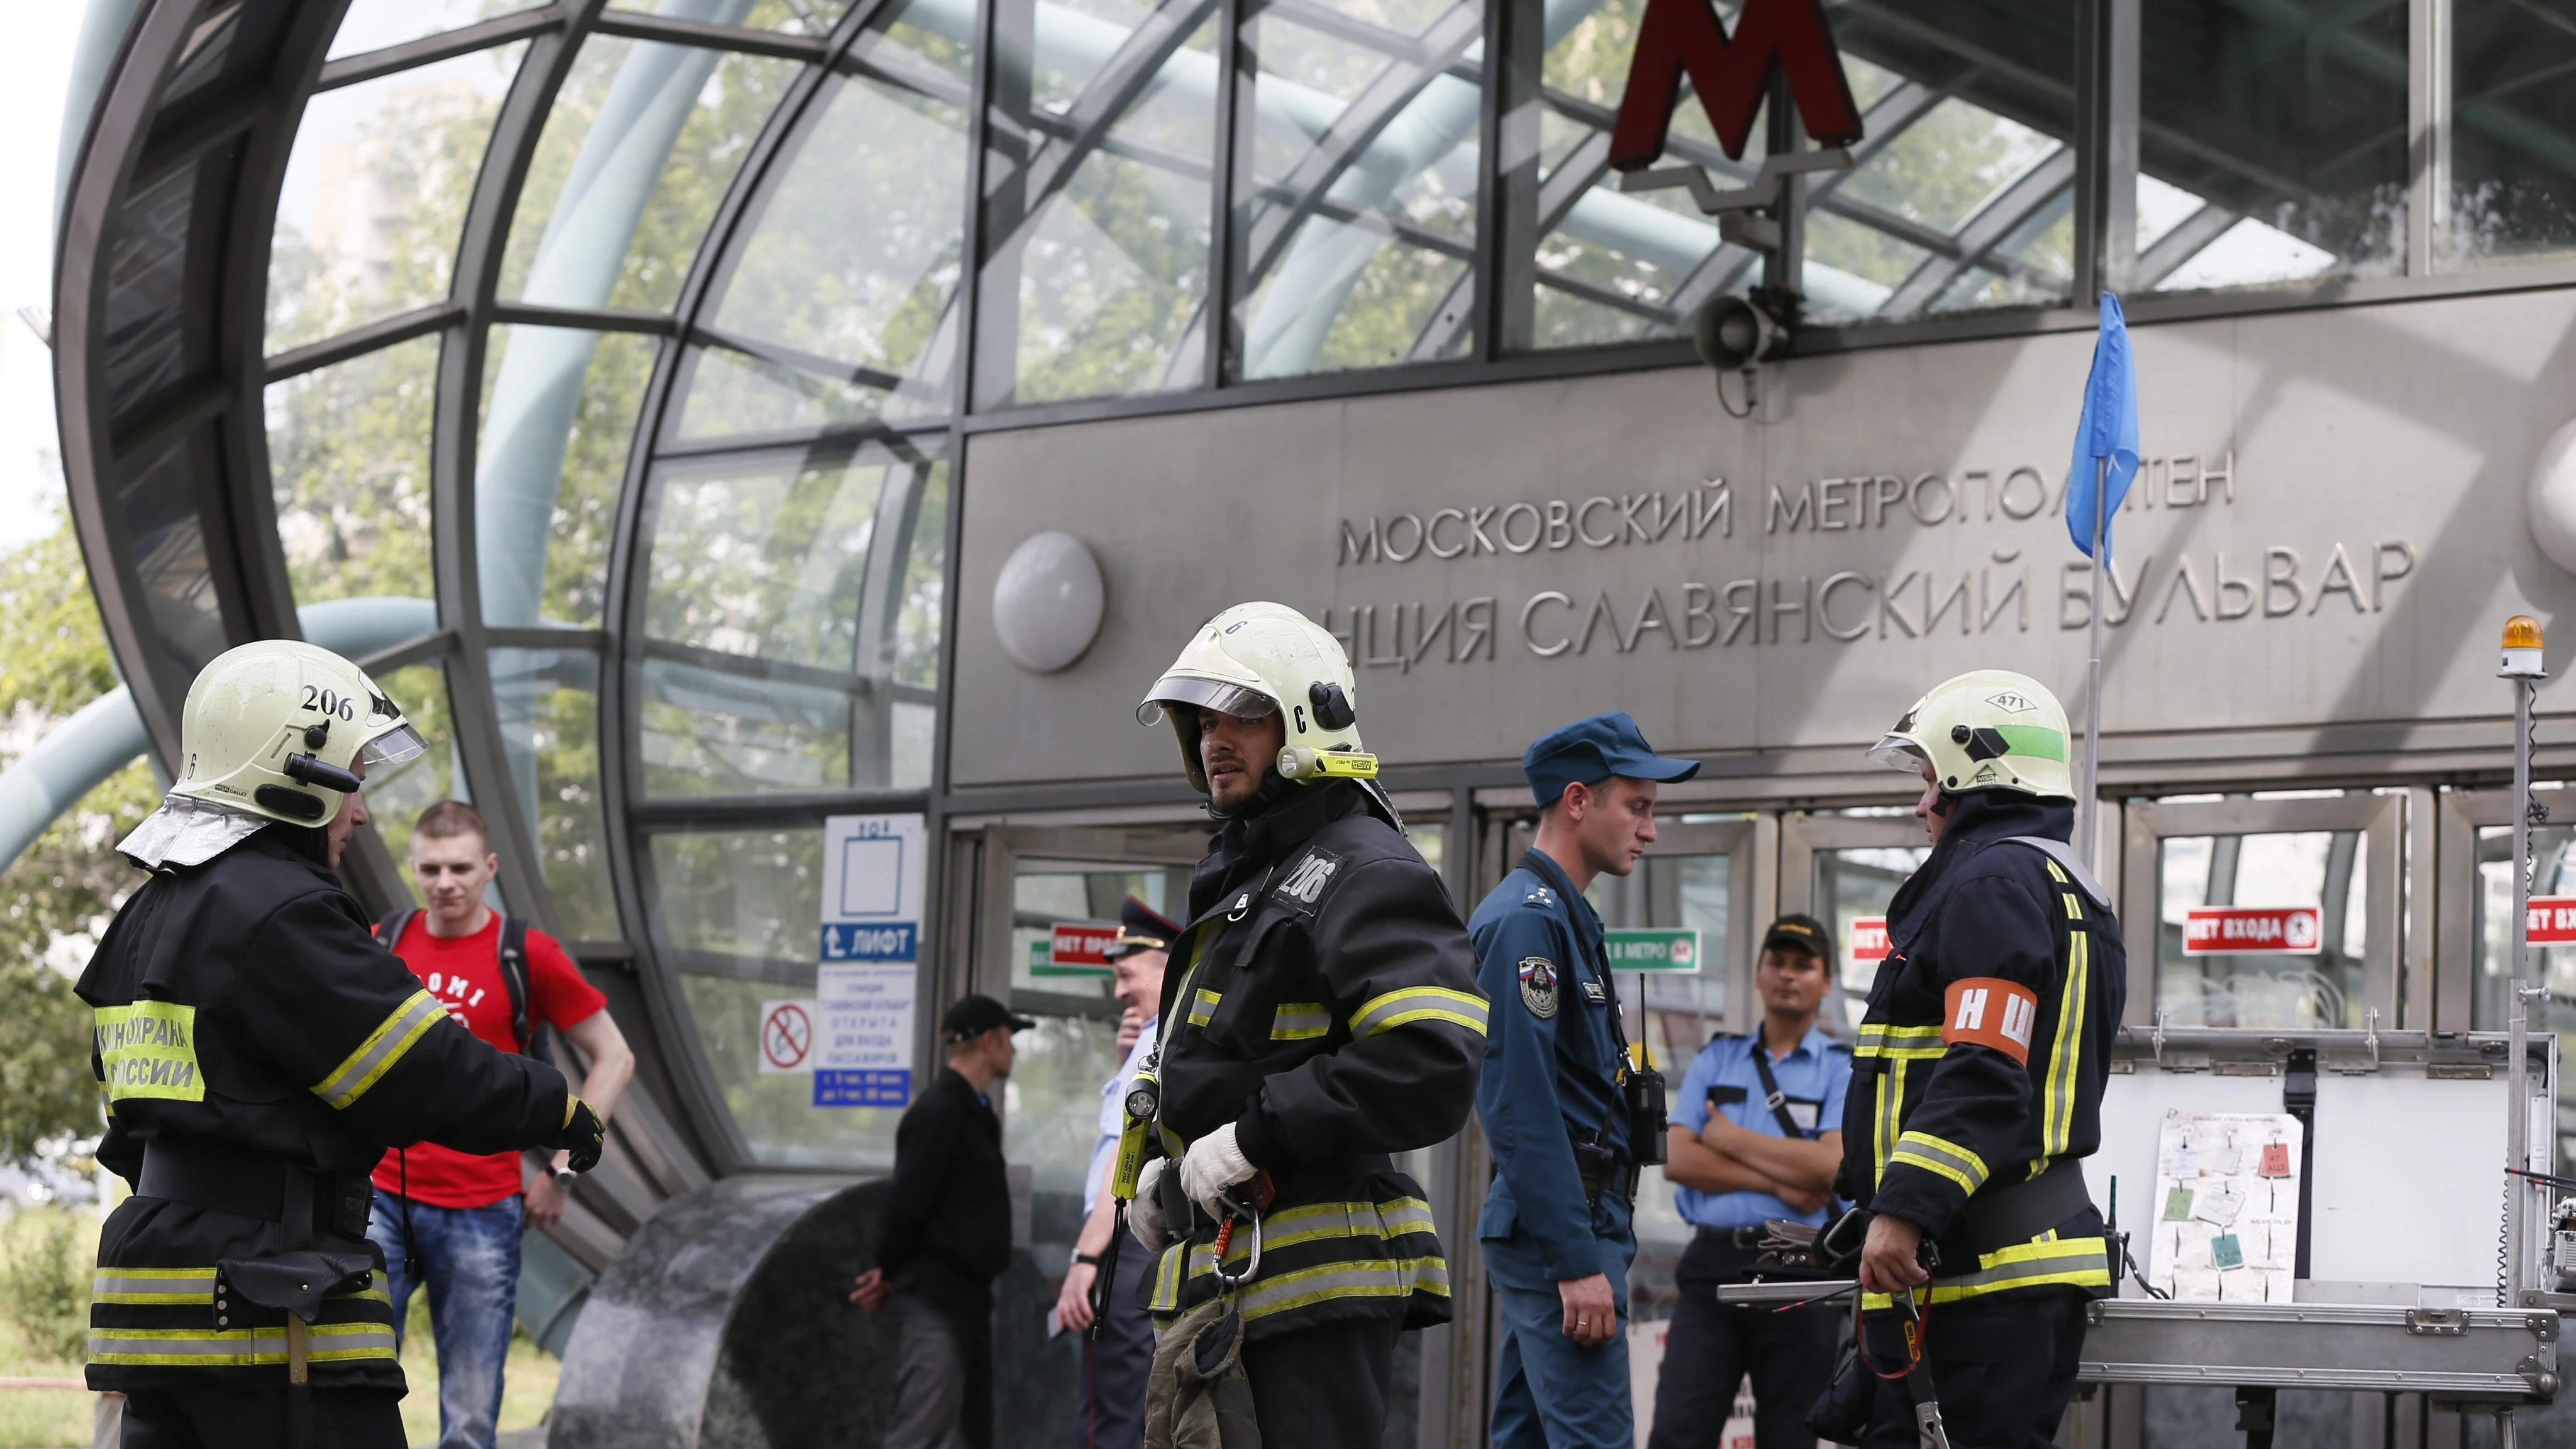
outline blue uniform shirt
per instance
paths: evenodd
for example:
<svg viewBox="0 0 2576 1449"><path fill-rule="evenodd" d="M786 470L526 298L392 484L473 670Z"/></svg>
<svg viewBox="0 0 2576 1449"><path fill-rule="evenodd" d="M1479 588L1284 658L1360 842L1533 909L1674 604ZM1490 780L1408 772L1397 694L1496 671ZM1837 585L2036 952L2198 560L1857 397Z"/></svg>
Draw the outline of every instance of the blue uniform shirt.
<svg viewBox="0 0 2576 1449"><path fill-rule="evenodd" d="M1555 862L1533 849L1476 910L1468 926L1479 960L1478 984L1492 1004L1477 1106L1497 1170L1477 1232L1490 1246L1518 1236L1528 1253L1488 1251L1489 1266L1508 1270L1507 1260L1529 1257L1532 1269L1555 1282L1606 1273L1623 1289L1632 1233L1627 1202L1618 1191L1605 1191L1597 1204L1587 1201L1571 1149L1577 1133L1595 1133L1626 1161L1630 1159L1614 1022L1617 1006L1606 978L1602 923Z"/></svg>
<svg viewBox="0 0 2576 1449"><path fill-rule="evenodd" d="M1763 1049L1758 1034L1717 1036L1695 1056L1671 1105L1670 1121L1697 1134L1709 1121L1711 1087L1725 1100L1717 1109L1739 1126L1768 1136L1785 1136L1769 1107L1752 1052ZM1813 1109L1816 1132L1841 1131L1847 1086L1852 1073L1851 1050L1813 1027L1786 1057L1772 1059L1773 1073L1796 1118L1803 1120ZM1721 1229L1758 1226L1770 1218L1822 1225L1828 1209L1802 1213L1771 1193L1742 1190L1715 1193L1676 1187L1678 1214L1695 1225Z"/></svg>

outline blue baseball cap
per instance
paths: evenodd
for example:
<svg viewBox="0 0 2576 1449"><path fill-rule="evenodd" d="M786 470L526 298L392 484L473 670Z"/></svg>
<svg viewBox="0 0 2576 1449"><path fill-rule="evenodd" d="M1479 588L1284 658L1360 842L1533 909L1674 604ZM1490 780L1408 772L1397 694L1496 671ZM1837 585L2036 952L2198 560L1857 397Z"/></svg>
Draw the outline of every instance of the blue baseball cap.
<svg viewBox="0 0 2576 1449"><path fill-rule="evenodd" d="M1581 719L1538 738L1524 754L1524 770L1541 808L1557 802L1568 784L1595 785L1614 775L1666 783L1690 779L1700 767L1699 762L1659 756L1648 746L1632 717L1622 711Z"/></svg>

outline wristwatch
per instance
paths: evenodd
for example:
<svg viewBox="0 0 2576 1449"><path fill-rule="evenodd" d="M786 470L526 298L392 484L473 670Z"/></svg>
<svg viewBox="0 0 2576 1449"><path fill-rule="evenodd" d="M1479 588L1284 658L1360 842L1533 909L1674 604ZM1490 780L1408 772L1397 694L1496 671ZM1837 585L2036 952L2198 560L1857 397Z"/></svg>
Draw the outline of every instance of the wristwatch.
<svg viewBox="0 0 2576 1449"><path fill-rule="evenodd" d="M1077 1250L1072 1256L1072 1263L1078 1265L1088 1265L1096 1268L1102 1265L1103 1255L1084 1253Z"/></svg>

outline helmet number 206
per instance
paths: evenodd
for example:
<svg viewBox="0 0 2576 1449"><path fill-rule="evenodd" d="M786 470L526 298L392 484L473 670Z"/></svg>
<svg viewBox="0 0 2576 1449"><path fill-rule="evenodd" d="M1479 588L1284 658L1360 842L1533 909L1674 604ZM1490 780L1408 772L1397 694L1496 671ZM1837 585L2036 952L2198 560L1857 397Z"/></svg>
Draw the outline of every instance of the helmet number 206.
<svg viewBox="0 0 2576 1449"><path fill-rule="evenodd" d="M303 708L313 710L346 721L354 720L354 705L352 699L307 683L304 689Z"/></svg>

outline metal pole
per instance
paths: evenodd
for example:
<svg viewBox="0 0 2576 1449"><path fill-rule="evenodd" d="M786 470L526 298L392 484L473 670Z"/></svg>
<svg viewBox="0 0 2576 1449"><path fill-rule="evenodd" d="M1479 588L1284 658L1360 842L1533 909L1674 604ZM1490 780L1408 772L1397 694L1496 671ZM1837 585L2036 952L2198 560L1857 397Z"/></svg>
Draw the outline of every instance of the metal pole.
<svg viewBox="0 0 2576 1449"><path fill-rule="evenodd" d="M2530 1169L2527 1087L2529 942L2528 915L2532 867L2530 848L2531 736L2534 684L2530 678L2512 679L2515 699L2513 859L2515 863L2512 932L2512 980L2508 1019L2509 1071L2508 1167L2507 1258L2501 1307L2516 1307L2523 1285L2531 1180L2515 1174Z"/></svg>
<svg viewBox="0 0 2576 1449"><path fill-rule="evenodd" d="M2104 547L2108 458L2097 456L2091 545L2092 568L2085 746L2079 782L2077 844L2087 864L2099 870L2096 817L2101 709L2103 604L2105 566Z"/></svg>

